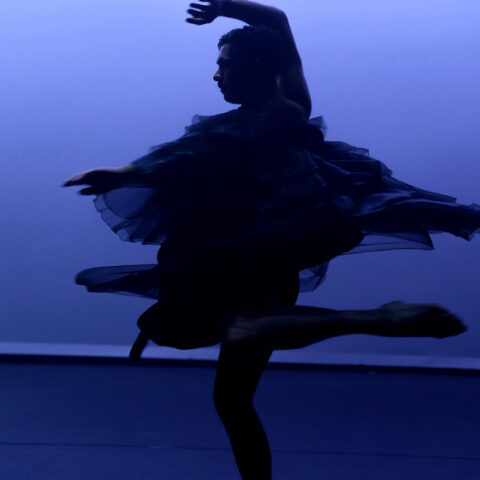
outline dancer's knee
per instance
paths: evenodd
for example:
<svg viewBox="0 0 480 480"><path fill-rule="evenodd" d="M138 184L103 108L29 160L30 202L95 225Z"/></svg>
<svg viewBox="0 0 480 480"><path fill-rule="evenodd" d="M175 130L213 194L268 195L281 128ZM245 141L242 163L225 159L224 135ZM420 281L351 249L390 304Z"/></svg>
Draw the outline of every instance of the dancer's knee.
<svg viewBox="0 0 480 480"><path fill-rule="evenodd" d="M238 391L222 388L222 386L215 386L213 394L213 402L218 415L224 421L234 421L249 413L253 410L253 398Z"/></svg>

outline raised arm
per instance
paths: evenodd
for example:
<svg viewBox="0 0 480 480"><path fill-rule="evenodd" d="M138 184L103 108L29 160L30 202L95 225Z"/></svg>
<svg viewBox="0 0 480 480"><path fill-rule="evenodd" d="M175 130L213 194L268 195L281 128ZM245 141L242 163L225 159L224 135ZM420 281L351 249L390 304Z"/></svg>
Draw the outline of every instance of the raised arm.
<svg viewBox="0 0 480 480"><path fill-rule="evenodd" d="M311 113L311 99L305 78L301 59L286 14L280 9L245 0L200 0L203 4L192 3L188 11L193 17L186 20L190 23L200 25L212 22L216 17L221 16L237 19L251 25L262 25L279 31L285 39L285 44L287 51L287 60L284 68L278 77L278 83L280 94L288 100L300 105L308 118Z"/></svg>

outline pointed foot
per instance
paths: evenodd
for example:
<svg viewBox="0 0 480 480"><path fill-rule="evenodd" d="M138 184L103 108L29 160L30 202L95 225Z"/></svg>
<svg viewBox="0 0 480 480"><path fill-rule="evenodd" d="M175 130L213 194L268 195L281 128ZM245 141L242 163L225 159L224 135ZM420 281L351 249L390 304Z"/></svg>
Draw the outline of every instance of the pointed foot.
<svg viewBox="0 0 480 480"><path fill-rule="evenodd" d="M384 330L380 335L388 336L409 337L425 337L444 338L461 334L467 330L467 328L458 317L441 306L434 304L410 304L399 301L393 301L382 306L381 309L385 315Z"/></svg>

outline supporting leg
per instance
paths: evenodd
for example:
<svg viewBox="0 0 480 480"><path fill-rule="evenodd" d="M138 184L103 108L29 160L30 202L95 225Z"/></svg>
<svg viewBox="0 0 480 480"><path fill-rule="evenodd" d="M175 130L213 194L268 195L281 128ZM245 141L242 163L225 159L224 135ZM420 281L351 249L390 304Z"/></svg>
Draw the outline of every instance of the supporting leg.
<svg viewBox="0 0 480 480"><path fill-rule="evenodd" d="M214 391L214 405L229 437L238 468L243 480L271 480L271 457L269 445L265 432L253 405L253 399L259 380L272 352L267 349L259 349L243 341L241 344L222 345L218 362Z"/></svg>

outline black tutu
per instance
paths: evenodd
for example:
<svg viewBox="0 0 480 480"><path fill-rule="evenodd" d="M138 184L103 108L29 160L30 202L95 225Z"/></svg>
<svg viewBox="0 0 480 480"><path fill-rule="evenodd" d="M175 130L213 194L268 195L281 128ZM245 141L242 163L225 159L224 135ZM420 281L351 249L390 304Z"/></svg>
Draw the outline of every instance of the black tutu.
<svg viewBox="0 0 480 480"><path fill-rule="evenodd" d="M216 334L200 335L207 330L205 324L198 320L200 310L209 312L204 318L218 318L219 311L242 309L242 298L227 293L251 285L250 292L270 292L269 284L280 288L276 279L285 278L291 283L292 272L300 273L300 291L312 291L320 284L326 273L329 260L342 254L395 249L433 249L431 233L446 232L469 240L480 227L480 207L459 205L452 197L424 190L397 180L383 163L370 157L368 151L342 142L324 141L325 126L320 116L307 122L271 106L255 109L241 108L210 117L195 116L182 138L156 147L147 155L133 162L146 180L110 191L95 198L95 206L108 226L125 241L161 245L156 264L102 267L81 271L75 280L94 292L108 292L135 295L155 299L162 305L179 303L195 305L196 319L190 326L202 339L193 343L186 340L180 349L216 343L219 339L215 320L209 320Z"/></svg>

